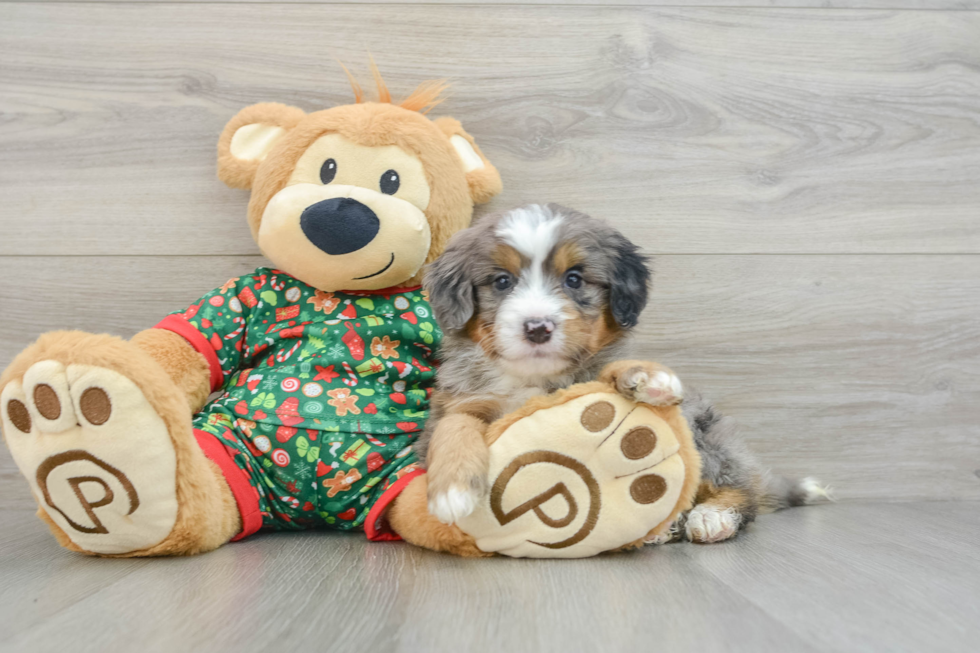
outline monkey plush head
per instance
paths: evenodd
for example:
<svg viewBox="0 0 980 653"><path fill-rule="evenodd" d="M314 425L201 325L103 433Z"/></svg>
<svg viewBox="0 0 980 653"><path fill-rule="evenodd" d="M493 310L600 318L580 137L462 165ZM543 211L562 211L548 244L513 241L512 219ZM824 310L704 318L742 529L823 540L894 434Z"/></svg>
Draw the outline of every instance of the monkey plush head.
<svg viewBox="0 0 980 653"><path fill-rule="evenodd" d="M325 291L378 289L418 283L422 266L438 257L451 235L469 225L474 204L486 202L502 189L499 175L458 121L447 117L430 120L424 112L436 104L444 85L432 81L421 86L400 104L395 104L377 73L379 102L364 102L359 86L352 80L357 102L307 114L298 108L275 103L261 103L243 109L226 125L218 145L218 175L229 186L252 190L247 219L260 250L275 266L311 286Z"/></svg>

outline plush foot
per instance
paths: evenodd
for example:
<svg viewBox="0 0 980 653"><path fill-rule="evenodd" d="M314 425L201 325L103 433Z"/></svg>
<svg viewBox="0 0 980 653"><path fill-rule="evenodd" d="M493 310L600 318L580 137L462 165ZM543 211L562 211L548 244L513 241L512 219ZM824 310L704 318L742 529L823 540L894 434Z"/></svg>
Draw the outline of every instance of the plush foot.
<svg viewBox="0 0 980 653"><path fill-rule="evenodd" d="M699 471L689 437L667 420L679 420L677 408L654 408L638 404L600 383L609 390L579 395L558 393L551 401L560 403L508 424L492 425L490 435L495 437L494 429L504 429L490 446L490 491L471 516L458 523L475 538L480 549L524 557L583 557L606 551L640 546L652 531L659 532L690 504Z"/></svg>
<svg viewBox="0 0 980 653"><path fill-rule="evenodd" d="M233 535L221 491L209 463L191 439L189 409L185 399L167 378L157 378L150 358L129 344L113 338L83 334L51 334L19 357L4 374L0 400L0 422L10 451L62 544L75 550L103 555L188 553L213 548L229 538L215 531L223 529ZM178 470L201 477L193 483L211 496L180 507ZM217 501L211 526L201 524L201 508ZM185 446L181 453L174 443L179 437Z"/></svg>
<svg viewBox="0 0 980 653"><path fill-rule="evenodd" d="M156 545L170 533L177 519L176 458L166 425L133 382L112 370L84 365L65 365L49 359L32 365L21 381L13 381L4 388L0 402L4 407L4 428L14 460L31 485L44 510L78 547L97 553L122 553Z"/></svg>
<svg viewBox="0 0 980 653"><path fill-rule="evenodd" d="M741 521L741 516L733 507L723 508L706 504L699 504L688 513L685 526L685 533L689 541L700 543L711 543L723 541L736 535Z"/></svg>

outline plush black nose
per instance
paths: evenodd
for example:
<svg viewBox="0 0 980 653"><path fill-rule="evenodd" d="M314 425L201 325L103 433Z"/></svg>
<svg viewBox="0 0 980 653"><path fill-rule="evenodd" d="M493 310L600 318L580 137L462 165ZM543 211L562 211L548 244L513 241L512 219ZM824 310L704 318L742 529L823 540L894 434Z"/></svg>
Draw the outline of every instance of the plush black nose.
<svg viewBox="0 0 980 653"><path fill-rule="evenodd" d="M525 322L524 326L525 332L525 338L529 341L535 344L542 344L550 340L555 326L551 320L537 319L533 319Z"/></svg>
<svg viewBox="0 0 980 653"><path fill-rule="evenodd" d="M380 221L374 212L362 203L350 198L334 198L315 203L304 210L301 216L301 228L308 239L318 248L330 255L341 255L356 251L364 247L374 239L380 228Z"/></svg>

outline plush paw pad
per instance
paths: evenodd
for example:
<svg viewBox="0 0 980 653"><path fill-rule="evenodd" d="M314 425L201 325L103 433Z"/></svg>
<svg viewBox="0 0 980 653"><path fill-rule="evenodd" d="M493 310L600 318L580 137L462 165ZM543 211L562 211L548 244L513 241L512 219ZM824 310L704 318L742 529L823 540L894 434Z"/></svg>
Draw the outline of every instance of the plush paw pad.
<svg viewBox="0 0 980 653"><path fill-rule="evenodd" d="M685 528L685 533L689 541L703 543L710 543L722 541L730 538L737 534L741 519L741 515L732 508L721 508L707 504L699 504L688 513Z"/></svg>
<svg viewBox="0 0 980 653"><path fill-rule="evenodd" d="M592 393L538 411L508 426L490 448L490 492L476 507L472 515L458 522L463 530L474 537L480 549L521 557L584 557L636 542L669 517L678 503L688 470L680 453L681 442L670 426L655 410L614 393Z"/></svg>
<svg viewBox="0 0 980 653"><path fill-rule="evenodd" d="M109 369L83 365L67 365L49 359L32 364L22 379L9 382L0 393L0 422L15 462L28 481L41 506L77 546L89 551L105 554L124 553L152 546L168 535L176 522L176 457L166 425L133 381Z"/></svg>

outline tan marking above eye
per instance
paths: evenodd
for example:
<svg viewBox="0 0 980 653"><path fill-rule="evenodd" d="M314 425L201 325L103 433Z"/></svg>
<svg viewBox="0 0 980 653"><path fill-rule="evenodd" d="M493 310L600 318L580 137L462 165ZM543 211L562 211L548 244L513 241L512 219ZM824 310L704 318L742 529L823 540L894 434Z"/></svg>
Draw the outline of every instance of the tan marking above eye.
<svg viewBox="0 0 980 653"><path fill-rule="evenodd" d="M594 433L601 431L609 426L612 422L615 416L615 409L612 404L606 401L600 401L592 404L583 411L581 418L581 424L587 430Z"/></svg>
<svg viewBox="0 0 980 653"><path fill-rule="evenodd" d="M54 389L48 384L38 384L35 388L33 394L34 402L38 411L45 419L52 420L56 420L60 417L62 409L58 396Z"/></svg>
<svg viewBox="0 0 980 653"><path fill-rule="evenodd" d="M666 482L661 476L654 474L646 474L635 479L630 486L630 494L634 501L641 504L648 504L653 503L661 498L666 492L667 486Z"/></svg>
<svg viewBox="0 0 980 653"><path fill-rule="evenodd" d="M8 402L7 407L8 416L12 424L19 430L25 433L29 433L32 425L30 414L25 404L18 400L14 399Z"/></svg>
<svg viewBox="0 0 980 653"><path fill-rule="evenodd" d="M518 277L522 266L522 256L512 247L505 244L500 244L494 250L492 254L492 260L500 267Z"/></svg>
<svg viewBox="0 0 980 653"><path fill-rule="evenodd" d="M83 415L88 422L95 425L101 425L108 421L111 414L111 402L107 394L103 389L96 387L90 387L83 392L79 400L79 406Z"/></svg>
<svg viewBox="0 0 980 653"><path fill-rule="evenodd" d="M576 243L568 242L560 245L556 248L553 256L551 266L554 272L558 275L562 275L573 267L580 265L586 260L580 247Z"/></svg>
<svg viewBox="0 0 980 653"><path fill-rule="evenodd" d="M646 426L638 426L629 431L623 438L620 445L623 453L629 460L638 460L646 457L655 449L657 441L655 432L650 428Z"/></svg>

